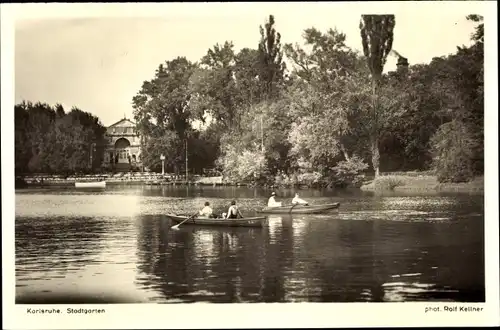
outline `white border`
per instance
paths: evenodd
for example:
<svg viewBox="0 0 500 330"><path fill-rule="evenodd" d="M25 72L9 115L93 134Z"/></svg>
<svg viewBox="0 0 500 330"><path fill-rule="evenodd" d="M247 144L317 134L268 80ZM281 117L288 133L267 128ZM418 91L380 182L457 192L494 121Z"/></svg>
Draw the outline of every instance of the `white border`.
<svg viewBox="0 0 500 330"><path fill-rule="evenodd" d="M144 4L1 4L1 93L2 117L1 125L2 147L2 235L4 328L18 329L125 328L195 328L312 327L399 326L490 326L499 324L498 223L498 175L497 126L498 120L497 69L497 36L496 1L445 1L429 2L417 1L413 2L371 2L337 3L338 10L353 10L362 13L396 13L400 11L427 11L448 12L452 10L468 14L477 13L485 16L485 122L486 178L485 182L486 300L486 304L464 304L468 306L482 305L485 310L481 313L423 313L426 306L445 306L441 303L329 303L315 304L310 303L276 304L234 304L158 305L154 304L128 305L93 305L88 307L106 309L106 314L94 315L27 315L26 307L14 306L14 169L13 165L14 143L13 107L14 103L14 19L51 17L56 18L108 16L113 17L160 16L174 12L178 15L209 15L210 9L223 7L228 15L255 12L255 7L250 3ZM287 7L303 5L299 3L269 3L267 12L286 12ZM64 309L69 305L55 306ZM451 303L446 305L462 305Z"/></svg>

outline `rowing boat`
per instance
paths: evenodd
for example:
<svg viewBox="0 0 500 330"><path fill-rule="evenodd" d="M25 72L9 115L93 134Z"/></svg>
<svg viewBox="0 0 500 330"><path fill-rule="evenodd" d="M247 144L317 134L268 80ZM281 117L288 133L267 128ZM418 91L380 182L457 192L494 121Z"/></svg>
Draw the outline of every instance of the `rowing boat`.
<svg viewBox="0 0 500 330"><path fill-rule="evenodd" d="M314 214L323 213L335 209L339 208L340 203L331 203L333 204L313 205L289 205L277 207L266 207L259 211L259 213L282 214Z"/></svg>
<svg viewBox="0 0 500 330"><path fill-rule="evenodd" d="M202 225L219 226L242 227L263 227L268 217L264 216L262 217L252 217L232 219L216 218L196 217L193 219L184 222L184 224L188 225ZM180 223L190 217L188 216L168 214L165 216L169 218L176 223Z"/></svg>
<svg viewBox="0 0 500 330"><path fill-rule="evenodd" d="M98 182L75 182L75 187L78 188L105 188L106 186L106 181L100 181Z"/></svg>

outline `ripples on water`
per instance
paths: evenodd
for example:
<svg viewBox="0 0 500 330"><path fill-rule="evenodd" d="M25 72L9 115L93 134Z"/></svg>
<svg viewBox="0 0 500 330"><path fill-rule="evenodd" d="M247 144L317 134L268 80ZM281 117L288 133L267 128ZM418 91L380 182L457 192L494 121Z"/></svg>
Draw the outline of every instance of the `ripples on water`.
<svg viewBox="0 0 500 330"><path fill-rule="evenodd" d="M304 191L301 196L314 203L341 202L341 210L321 215L269 216L267 226L263 228L222 228L182 226L179 231L170 231L171 222L163 215L167 213L191 213L208 199L218 213L224 211L231 199L236 198L245 215L254 215L266 202L266 194L246 189L155 188L135 187L82 192L73 190L19 191L16 195L16 299L18 303L70 302L74 303L109 302L302 302L411 301L484 301L483 201L481 196L373 196L369 194L357 194ZM290 192L284 196L290 200Z"/></svg>

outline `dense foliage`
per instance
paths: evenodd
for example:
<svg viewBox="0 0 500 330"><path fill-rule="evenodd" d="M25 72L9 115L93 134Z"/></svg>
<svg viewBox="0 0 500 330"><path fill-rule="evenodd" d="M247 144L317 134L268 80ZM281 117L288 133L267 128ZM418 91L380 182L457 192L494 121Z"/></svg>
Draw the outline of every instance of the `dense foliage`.
<svg viewBox="0 0 500 330"><path fill-rule="evenodd" d="M476 24L472 47L458 47L456 53L435 58L428 64L398 65L398 70L384 74L384 66L388 56L405 59L392 47L396 22L394 15L362 15L360 22L361 53L346 46L346 35L335 29L320 31L314 28L304 30L302 45L281 44L281 34L272 14L256 33L260 32L260 39L254 49L246 48L236 51L232 42L217 43L195 64L180 56L159 65L151 80L145 81L133 100L134 115L142 141L142 159L145 165L154 170L160 170L159 155L167 155L167 170L184 174L187 155L191 174L215 168L230 181L250 181L264 183L347 186L360 183L364 174L392 171L435 170L440 181L464 181L483 173L484 96L483 87L483 18L473 14L466 18ZM43 171L78 170L87 163L89 142L102 140L102 130L95 118L86 123L79 117L60 109L46 106L21 104L16 107L16 169L23 171Z"/></svg>
<svg viewBox="0 0 500 330"><path fill-rule="evenodd" d="M23 102L15 106L15 174L26 173L65 173L86 172L99 167L102 163L105 145L105 127L101 125L98 118L75 107L66 113L62 105L51 106L43 103Z"/></svg>

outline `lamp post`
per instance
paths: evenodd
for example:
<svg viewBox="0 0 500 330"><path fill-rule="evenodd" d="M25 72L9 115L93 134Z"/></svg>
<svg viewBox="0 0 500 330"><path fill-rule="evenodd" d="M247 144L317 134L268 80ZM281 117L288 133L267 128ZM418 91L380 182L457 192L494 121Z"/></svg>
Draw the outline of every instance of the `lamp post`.
<svg viewBox="0 0 500 330"><path fill-rule="evenodd" d="M186 185L188 182L188 142L186 137L185 144L185 171L186 181Z"/></svg>
<svg viewBox="0 0 500 330"><path fill-rule="evenodd" d="M164 174L164 164L165 156L162 154L161 153L160 159L162 163L162 177Z"/></svg>
<svg viewBox="0 0 500 330"><path fill-rule="evenodd" d="M263 115L261 114L260 118L261 134L261 151L264 152L264 148L263 137L264 137L263 130Z"/></svg>

